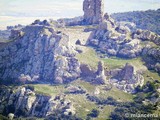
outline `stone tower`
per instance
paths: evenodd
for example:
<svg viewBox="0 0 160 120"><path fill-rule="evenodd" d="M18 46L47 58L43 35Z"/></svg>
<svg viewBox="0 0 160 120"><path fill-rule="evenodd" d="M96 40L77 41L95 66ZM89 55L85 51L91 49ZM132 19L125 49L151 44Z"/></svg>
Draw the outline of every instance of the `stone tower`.
<svg viewBox="0 0 160 120"><path fill-rule="evenodd" d="M84 0L83 4L84 18L84 22L87 24L96 24L100 23L103 19L104 11L104 0Z"/></svg>

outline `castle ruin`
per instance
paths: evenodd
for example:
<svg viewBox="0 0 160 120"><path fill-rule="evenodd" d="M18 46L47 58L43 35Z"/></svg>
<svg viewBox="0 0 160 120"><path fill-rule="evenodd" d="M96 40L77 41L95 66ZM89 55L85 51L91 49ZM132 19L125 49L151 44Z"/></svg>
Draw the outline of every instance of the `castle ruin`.
<svg viewBox="0 0 160 120"><path fill-rule="evenodd" d="M83 4L84 18L84 22L87 24L96 24L100 23L103 19L104 11L104 0L84 0Z"/></svg>

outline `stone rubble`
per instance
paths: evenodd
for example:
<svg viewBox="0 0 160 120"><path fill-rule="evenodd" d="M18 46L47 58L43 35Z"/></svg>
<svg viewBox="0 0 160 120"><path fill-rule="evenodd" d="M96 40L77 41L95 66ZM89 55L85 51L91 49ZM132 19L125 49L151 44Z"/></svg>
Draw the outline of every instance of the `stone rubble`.
<svg viewBox="0 0 160 120"><path fill-rule="evenodd" d="M119 89L129 93L134 93L135 91L135 86L136 88L139 84L139 86L143 86L144 82L144 77L136 71L135 70L134 66L131 65L127 63L124 68L120 69L116 69L111 71L109 75L112 76L109 81L109 83L113 84L115 86Z"/></svg>

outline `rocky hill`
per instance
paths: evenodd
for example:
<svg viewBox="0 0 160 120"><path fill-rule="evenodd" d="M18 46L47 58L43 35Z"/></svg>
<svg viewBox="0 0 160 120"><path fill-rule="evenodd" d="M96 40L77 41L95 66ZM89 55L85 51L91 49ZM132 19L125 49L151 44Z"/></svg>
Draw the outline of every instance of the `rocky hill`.
<svg viewBox="0 0 160 120"><path fill-rule="evenodd" d="M159 100L160 92L160 51L159 47L160 43L160 36L156 33L147 30L139 29L132 23L125 23L117 22L110 16L107 13L103 15L104 11L103 0L85 0L83 4L84 16L71 19L60 19L56 21L50 20L52 21L43 20L45 21L35 20L32 24L25 26L19 25L15 27L8 27L8 29L4 31L0 31L0 35L2 39L0 46L0 119L39 119L52 120L56 119L65 120L98 119L102 120L109 119L129 119L123 114L126 113L132 114L134 109L135 113L147 114L154 112L156 115L160 111L159 107L160 99Z"/></svg>
<svg viewBox="0 0 160 120"><path fill-rule="evenodd" d="M96 47L98 47L99 50L112 56L116 56L124 58L134 58L140 56L143 50L144 46L144 45L141 44L145 42L143 41L150 41L158 45L159 45L160 40L160 36L157 34L150 32L152 31L137 29L133 27L132 24L120 25L122 24L116 24L116 22L106 13L104 16L105 20L100 24L99 23L98 29L93 32L88 42L89 45Z"/></svg>
<svg viewBox="0 0 160 120"><path fill-rule="evenodd" d="M160 35L160 27L159 29L160 23L159 19L160 17L160 9L156 10L155 10L139 11L128 12L122 13L116 13L111 15L116 21L120 21L131 22L135 23L138 28L153 31L151 32L155 32Z"/></svg>
<svg viewBox="0 0 160 120"><path fill-rule="evenodd" d="M58 83L63 83L68 81L66 80L73 80L79 77L80 72L78 60L75 57L75 53L76 53L70 45L68 36L60 32L55 31L55 29L50 27L38 25L31 25L25 27L21 29L12 30L11 33L10 39L13 40L5 47L6 48L1 50L0 54L1 56L0 61L1 61L0 65L1 71L0 75L2 80L7 79L11 80L15 80L19 79L21 81L34 81L39 79L45 81L43 82L48 81Z"/></svg>
<svg viewBox="0 0 160 120"><path fill-rule="evenodd" d="M69 113L72 113L73 116L75 113L72 103L68 100L67 100L63 94L52 97L46 95L36 94L34 91L34 89L30 89L33 87L20 87L17 89L8 89L5 87L4 87L0 89L1 91L1 98L0 98L2 101L1 100L0 110L1 114L4 110L4 114L9 115L7 114L15 112L15 115L20 116L28 116L41 117L45 117L50 115L54 112L52 111L60 110L60 111L64 113L62 114L69 115ZM4 104L4 102L7 102L7 104ZM8 109L9 108L11 109Z"/></svg>

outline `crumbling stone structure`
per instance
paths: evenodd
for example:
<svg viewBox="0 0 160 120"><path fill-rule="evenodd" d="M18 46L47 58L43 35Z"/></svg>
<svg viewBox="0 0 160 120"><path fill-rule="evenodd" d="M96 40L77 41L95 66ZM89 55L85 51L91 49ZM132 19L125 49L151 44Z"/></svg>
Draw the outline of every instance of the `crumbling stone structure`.
<svg viewBox="0 0 160 120"><path fill-rule="evenodd" d="M84 0L83 5L84 16L84 20L85 24L96 24L100 23L103 19L104 11L104 0Z"/></svg>

